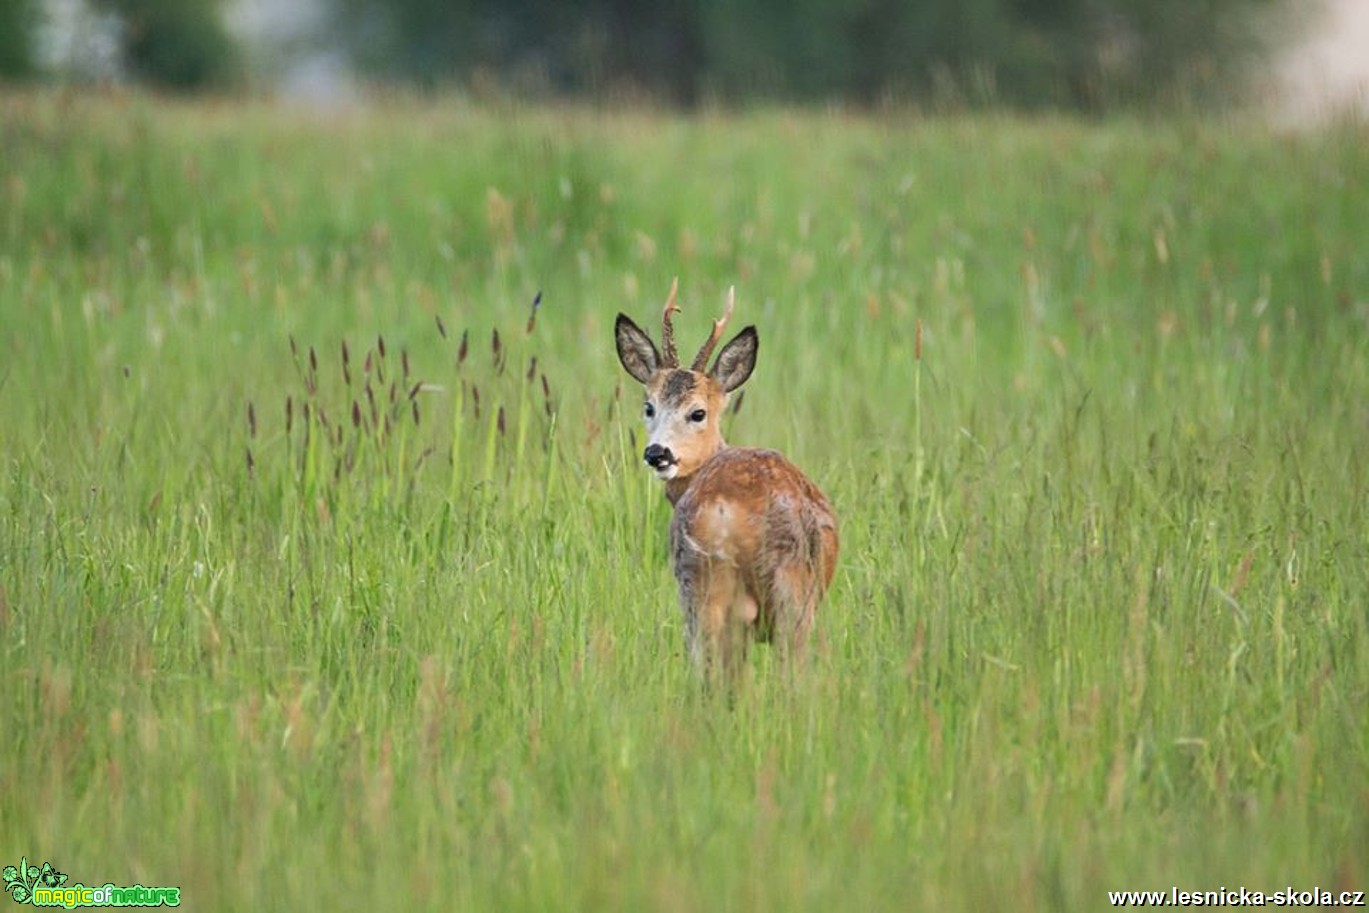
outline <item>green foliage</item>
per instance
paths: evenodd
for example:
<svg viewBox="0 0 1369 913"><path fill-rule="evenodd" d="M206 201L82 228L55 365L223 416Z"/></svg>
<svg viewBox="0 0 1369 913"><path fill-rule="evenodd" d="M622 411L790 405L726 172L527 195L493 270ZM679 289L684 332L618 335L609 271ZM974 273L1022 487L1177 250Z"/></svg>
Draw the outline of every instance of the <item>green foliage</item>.
<svg viewBox="0 0 1369 913"><path fill-rule="evenodd" d="M1171 100L1231 99L1248 52L1255 48L1253 17L1276 5L1276 0L952 0L906 4L891 0L682 0L652 5L593 0L569 3L408 0L335 0L339 30L373 72L429 83L494 77L518 88L557 92L605 92L626 86L689 104L709 95L731 100L766 98L876 102L887 99L957 105L1060 106L1090 110Z"/></svg>
<svg viewBox="0 0 1369 913"><path fill-rule="evenodd" d="M192 909L1100 909L1108 889L1363 887L1369 848L1369 538L1369 283L1366 137L1361 129L1290 136L1251 126L983 118L885 120L771 113L699 119L392 102L327 121L252 106L12 95L0 99L8 168L0 204L0 861L54 858L72 878L179 885ZM763 648L736 695L708 694L688 669L666 553L667 504L640 460L639 394L617 365L610 334L619 309L649 321L679 274L681 341L705 334L729 284L763 341L729 441L781 448L829 492L842 520L843 554L807 675L790 683Z"/></svg>
<svg viewBox="0 0 1369 913"><path fill-rule="evenodd" d="M34 70L32 41L36 7L35 0L0 0L0 80L28 77Z"/></svg>
<svg viewBox="0 0 1369 913"><path fill-rule="evenodd" d="M95 4L120 14L124 28L123 56L134 76L150 84L176 90L198 90L227 84L236 77L237 49L222 22L222 0L94 0Z"/></svg>

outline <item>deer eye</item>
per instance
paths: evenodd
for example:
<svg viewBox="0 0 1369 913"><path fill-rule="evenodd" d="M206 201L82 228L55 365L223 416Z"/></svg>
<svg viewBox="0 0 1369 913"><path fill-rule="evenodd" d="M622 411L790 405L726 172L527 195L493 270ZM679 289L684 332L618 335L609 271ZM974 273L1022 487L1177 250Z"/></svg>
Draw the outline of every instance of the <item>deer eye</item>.
<svg viewBox="0 0 1369 913"><path fill-rule="evenodd" d="M688 414L689 421L696 423L701 423L705 421L707 415L705 409L697 409Z"/></svg>
<svg viewBox="0 0 1369 913"><path fill-rule="evenodd" d="M653 404L647 401L644 408L644 412L645 418L650 419L655 416L655 408Z"/></svg>

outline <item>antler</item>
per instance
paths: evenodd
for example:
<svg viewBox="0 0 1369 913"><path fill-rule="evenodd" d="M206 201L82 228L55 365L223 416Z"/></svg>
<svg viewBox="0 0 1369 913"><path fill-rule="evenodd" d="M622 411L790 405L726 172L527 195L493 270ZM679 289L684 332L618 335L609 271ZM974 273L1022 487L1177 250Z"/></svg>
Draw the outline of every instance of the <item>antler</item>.
<svg viewBox="0 0 1369 913"><path fill-rule="evenodd" d="M727 300L724 312L720 318L714 321L712 330L708 339L701 348L693 361L692 370L697 371L704 371L711 355L732 315L735 301L735 286L729 287Z"/></svg>
<svg viewBox="0 0 1369 913"><path fill-rule="evenodd" d="M664 306L662 318L663 323L662 334L663 366L673 368L679 366L679 361L675 343L672 322L672 315L680 310L676 303L678 287L678 276L673 281L668 298Z"/></svg>

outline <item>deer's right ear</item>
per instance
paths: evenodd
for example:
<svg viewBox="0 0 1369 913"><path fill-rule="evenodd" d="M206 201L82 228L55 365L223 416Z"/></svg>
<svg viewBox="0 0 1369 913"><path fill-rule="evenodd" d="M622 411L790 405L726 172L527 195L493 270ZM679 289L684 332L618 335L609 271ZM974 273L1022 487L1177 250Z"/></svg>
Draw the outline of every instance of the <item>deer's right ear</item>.
<svg viewBox="0 0 1369 913"><path fill-rule="evenodd" d="M615 325L615 341L620 362L629 375L641 383L645 385L659 367L661 360L658 350L646 333L624 314L618 313Z"/></svg>

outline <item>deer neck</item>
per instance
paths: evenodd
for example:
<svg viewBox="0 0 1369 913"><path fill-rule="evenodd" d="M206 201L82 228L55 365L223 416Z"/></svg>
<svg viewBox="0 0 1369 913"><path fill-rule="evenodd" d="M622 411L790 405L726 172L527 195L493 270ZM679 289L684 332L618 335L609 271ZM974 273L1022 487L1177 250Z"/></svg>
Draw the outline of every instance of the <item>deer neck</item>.
<svg viewBox="0 0 1369 913"><path fill-rule="evenodd" d="M687 476L677 476L665 482L665 494L670 504L674 506L689 488L693 480L708 463L720 453L729 447L719 438L718 446L708 458L704 460L694 472Z"/></svg>
<svg viewBox="0 0 1369 913"><path fill-rule="evenodd" d="M675 477L665 482L665 492L668 502L673 506L678 502L688 488L692 481L693 475L685 477Z"/></svg>

